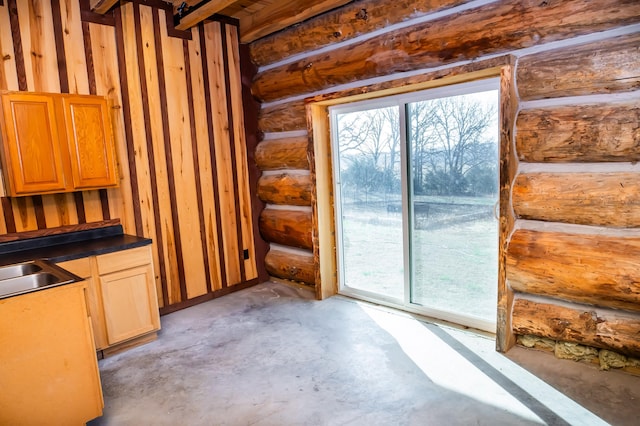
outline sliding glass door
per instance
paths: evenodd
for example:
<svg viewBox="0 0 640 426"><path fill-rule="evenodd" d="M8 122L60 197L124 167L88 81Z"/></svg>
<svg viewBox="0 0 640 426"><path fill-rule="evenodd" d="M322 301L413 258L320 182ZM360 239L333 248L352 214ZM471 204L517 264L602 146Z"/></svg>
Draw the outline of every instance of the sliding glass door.
<svg viewBox="0 0 640 426"><path fill-rule="evenodd" d="M498 81L494 79L331 108L339 268L341 292L494 332L497 299L498 241L498 134L497 126Z"/></svg>
<svg viewBox="0 0 640 426"><path fill-rule="evenodd" d="M337 172L340 204L338 226L341 238L340 244L342 281L345 287L373 294L384 299L399 301L404 299L404 280L405 272L403 243L404 235L402 213L403 192L401 158L404 152L400 147L399 110L397 104L385 107L369 107L351 112L346 111L335 116L335 132L338 142L339 168Z"/></svg>

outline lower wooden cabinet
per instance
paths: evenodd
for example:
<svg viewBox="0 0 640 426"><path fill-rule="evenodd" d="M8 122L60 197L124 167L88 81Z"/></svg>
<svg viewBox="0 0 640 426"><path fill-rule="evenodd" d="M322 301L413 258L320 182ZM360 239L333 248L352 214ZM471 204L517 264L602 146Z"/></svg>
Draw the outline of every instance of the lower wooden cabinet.
<svg viewBox="0 0 640 426"><path fill-rule="evenodd" d="M0 425L80 425L103 414L103 399L91 326L88 320L86 291L88 285L84 282L78 282L0 300L0 417Z"/></svg>
<svg viewBox="0 0 640 426"><path fill-rule="evenodd" d="M88 288L87 292L88 300L89 313L93 331L96 349L101 350L108 346L104 324L101 299L98 295L99 291L99 287L96 283L97 278L94 278L94 268L97 276L97 270L95 267L95 257L86 257L79 259L57 264L72 273L82 278L87 282Z"/></svg>
<svg viewBox="0 0 640 426"><path fill-rule="evenodd" d="M89 284L89 307L95 338L96 349L105 350L122 345L144 336L154 335L160 328L160 322L152 260L151 245L137 248L126 250L59 263L61 267L87 280Z"/></svg>
<svg viewBox="0 0 640 426"><path fill-rule="evenodd" d="M151 254L147 247L103 255L97 257L102 303L108 344L113 345L150 332L158 330L160 326L153 268L151 263Z"/></svg>

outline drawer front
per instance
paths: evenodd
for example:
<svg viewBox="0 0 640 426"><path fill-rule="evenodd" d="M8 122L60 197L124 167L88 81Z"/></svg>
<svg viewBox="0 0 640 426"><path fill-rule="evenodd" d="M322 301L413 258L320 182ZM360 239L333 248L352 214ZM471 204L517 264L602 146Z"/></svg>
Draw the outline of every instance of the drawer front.
<svg viewBox="0 0 640 426"><path fill-rule="evenodd" d="M124 270L140 266L148 265L152 263L151 245L107 254L97 256L98 270L99 274L101 275Z"/></svg>

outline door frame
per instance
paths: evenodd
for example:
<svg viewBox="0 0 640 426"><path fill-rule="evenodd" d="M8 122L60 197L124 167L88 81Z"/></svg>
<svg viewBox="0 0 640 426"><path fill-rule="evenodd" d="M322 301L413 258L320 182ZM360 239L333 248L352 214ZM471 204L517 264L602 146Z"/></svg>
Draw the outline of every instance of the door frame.
<svg viewBox="0 0 640 426"><path fill-rule="evenodd" d="M332 158L328 106L380 97L499 76L500 82L499 128L500 135L499 160L500 189L498 291L496 335L496 349L504 353L515 344L515 337L511 325L511 313L513 302L513 292L507 284L505 267L507 242L514 228L515 219L510 198L511 186L517 172L518 162L515 153L514 128L519 105L515 84L515 69L516 57L512 54L446 69L413 74L406 77L347 88L333 93L319 95L305 99L309 144L309 157L312 187L312 238L313 242L316 298L323 299L338 293L338 282L335 232L334 201L332 171Z"/></svg>

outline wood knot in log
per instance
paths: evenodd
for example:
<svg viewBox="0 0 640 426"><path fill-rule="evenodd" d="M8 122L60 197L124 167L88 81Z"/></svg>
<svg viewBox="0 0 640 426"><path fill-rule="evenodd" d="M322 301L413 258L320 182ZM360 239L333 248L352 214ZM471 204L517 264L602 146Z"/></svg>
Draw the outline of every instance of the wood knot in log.
<svg viewBox="0 0 640 426"><path fill-rule="evenodd" d="M597 331L597 324L604 321L598 318L596 312L592 311L587 311L589 312L584 312L579 315L580 320L583 321L585 330L592 331Z"/></svg>
<svg viewBox="0 0 640 426"><path fill-rule="evenodd" d="M368 15L367 10L363 8L358 11L355 16L356 18L356 20L360 20L367 21L368 19Z"/></svg>
<svg viewBox="0 0 640 426"><path fill-rule="evenodd" d="M565 319L559 318L549 318L549 320L551 328L556 335L562 335L571 324L571 322Z"/></svg>

